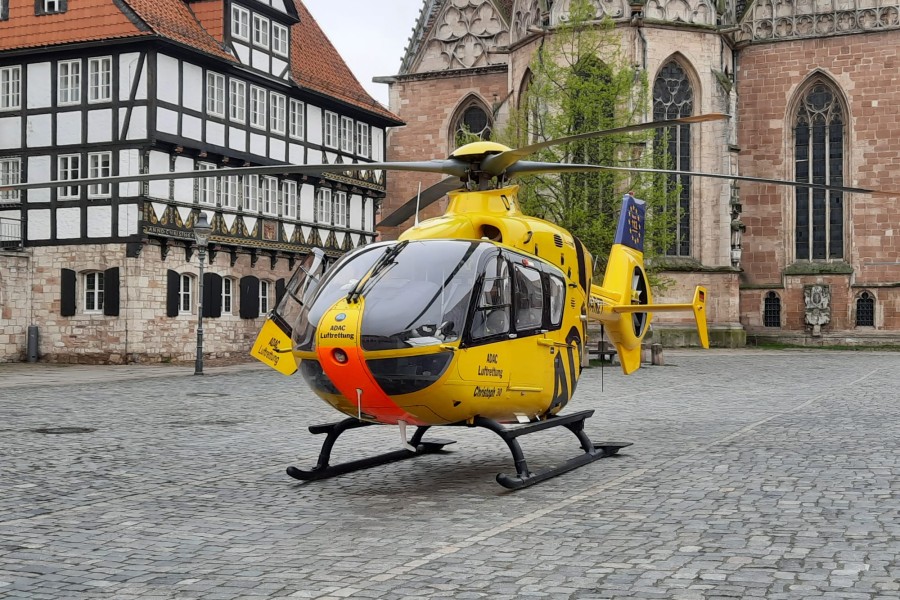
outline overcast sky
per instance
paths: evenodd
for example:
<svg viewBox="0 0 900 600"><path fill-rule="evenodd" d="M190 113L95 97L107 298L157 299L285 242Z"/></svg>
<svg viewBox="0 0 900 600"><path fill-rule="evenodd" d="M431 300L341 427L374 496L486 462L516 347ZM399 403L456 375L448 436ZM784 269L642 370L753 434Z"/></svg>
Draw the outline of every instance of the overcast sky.
<svg viewBox="0 0 900 600"><path fill-rule="evenodd" d="M387 106L388 102L388 85L376 84L371 81L373 77L397 74L403 54L423 4L423 0L302 0L306 6L359 81L374 98Z"/></svg>

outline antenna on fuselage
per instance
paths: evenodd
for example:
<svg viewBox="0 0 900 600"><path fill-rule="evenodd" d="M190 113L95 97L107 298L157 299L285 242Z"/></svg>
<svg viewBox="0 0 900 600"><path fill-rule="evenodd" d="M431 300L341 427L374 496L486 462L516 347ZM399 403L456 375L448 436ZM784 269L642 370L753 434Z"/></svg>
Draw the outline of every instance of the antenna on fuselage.
<svg viewBox="0 0 900 600"><path fill-rule="evenodd" d="M420 207L421 191L422 185L420 180L418 186L416 206L416 211L415 215L414 224L416 227L419 223L419 213Z"/></svg>

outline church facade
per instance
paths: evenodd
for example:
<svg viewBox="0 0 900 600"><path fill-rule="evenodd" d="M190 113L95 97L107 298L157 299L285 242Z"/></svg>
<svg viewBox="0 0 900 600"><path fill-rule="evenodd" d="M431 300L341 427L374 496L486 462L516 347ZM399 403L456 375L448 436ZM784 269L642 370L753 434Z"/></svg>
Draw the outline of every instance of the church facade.
<svg viewBox="0 0 900 600"><path fill-rule="evenodd" d="M0 362L24 359L29 331L36 332L41 359L64 362L127 362L194 358L200 281L197 249L192 229L202 211L213 228L202 285L206 356L221 357L246 354L267 312L278 302L293 266L317 246L332 258L375 239L375 212L385 192L384 172L368 171L352 177L340 172L339 164L384 160L386 129L402 122L363 90L300 0L139 0L72 2L53 0L0 0L0 184L55 182L71 179L203 170L204 178L0 191ZM289 164L336 164L335 173L312 178L290 175L215 175L219 168Z"/></svg>
<svg viewBox="0 0 900 600"><path fill-rule="evenodd" d="M900 134L896 133L900 37L900 3L895 0L750 1L668 0L592 0L597 19L612 18L622 51L638 73L646 73L653 96L646 120L718 112L731 114L730 121L680 128L674 160L691 170L900 191ZM684 298L695 284L705 284L711 292L708 313L713 340L720 345L742 345L747 338L806 344L897 344L900 335L900 196L833 192L695 178L682 179L673 249L659 259L662 276L673 283L661 296L662 300ZM398 74L380 79L390 84L390 106L407 124L388 133L389 159L445 158L461 128L487 135L504 126L527 86L536 50L569 15L571 0L425 0ZM384 214L439 179L400 173L389 181ZM658 315L655 331L669 343L691 343L685 322ZM433 205L426 214L437 214L441 208Z"/></svg>

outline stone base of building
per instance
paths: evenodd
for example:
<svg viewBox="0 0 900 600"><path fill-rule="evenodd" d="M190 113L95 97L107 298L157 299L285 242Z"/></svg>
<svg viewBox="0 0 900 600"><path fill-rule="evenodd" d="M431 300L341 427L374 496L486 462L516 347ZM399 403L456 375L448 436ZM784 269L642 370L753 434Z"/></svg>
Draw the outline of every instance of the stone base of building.
<svg viewBox="0 0 900 600"><path fill-rule="evenodd" d="M771 344L779 344L817 348L840 346L875 348L900 348L900 331L864 331L855 330L847 331L823 332L815 337L811 332L802 332L780 331L775 332L761 331L751 331L747 333L747 344L751 346Z"/></svg>
<svg viewBox="0 0 900 600"><path fill-rule="evenodd" d="M696 327L684 327L665 325L654 325L652 333L645 339L644 343L659 343L666 347L672 348L697 347L701 346ZM740 324L710 324L708 328L710 347L719 348L737 348L744 347L747 342L747 333Z"/></svg>

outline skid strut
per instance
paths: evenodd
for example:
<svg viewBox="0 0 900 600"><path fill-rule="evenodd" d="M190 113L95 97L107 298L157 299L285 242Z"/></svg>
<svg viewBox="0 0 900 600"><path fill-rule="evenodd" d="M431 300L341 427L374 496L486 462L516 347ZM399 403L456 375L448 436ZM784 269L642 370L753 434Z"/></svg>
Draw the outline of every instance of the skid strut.
<svg viewBox="0 0 900 600"><path fill-rule="evenodd" d="M372 425L372 423L361 421L355 418L348 418L339 422L329 424L310 426L309 431L314 434L326 433L327 437L323 443L316 466L309 470L304 470L291 466L286 469L287 475L300 480L315 480L324 479L350 472L440 451L445 445L455 443L450 440L424 440L422 439L429 426L419 426L410 440L410 445L416 448L415 452L403 449L332 466L329 461L333 447L338 437L349 430Z"/></svg>
<svg viewBox="0 0 900 600"><path fill-rule="evenodd" d="M594 414L593 409L562 416L552 416L545 420L518 426L506 427L491 419L477 416L471 425L488 429L499 435L506 443L510 450L516 467L517 475L511 476L501 473L496 476L497 482L504 487L515 490L520 489L559 475L599 459L614 455L622 448L630 446L632 442L602 442L595 445L584 431L584 421ZM559 426L563 426L576 435L584 453L568 460L561 464L534 472L530 471L520 445L516 438L524 435Z"/></svg>

